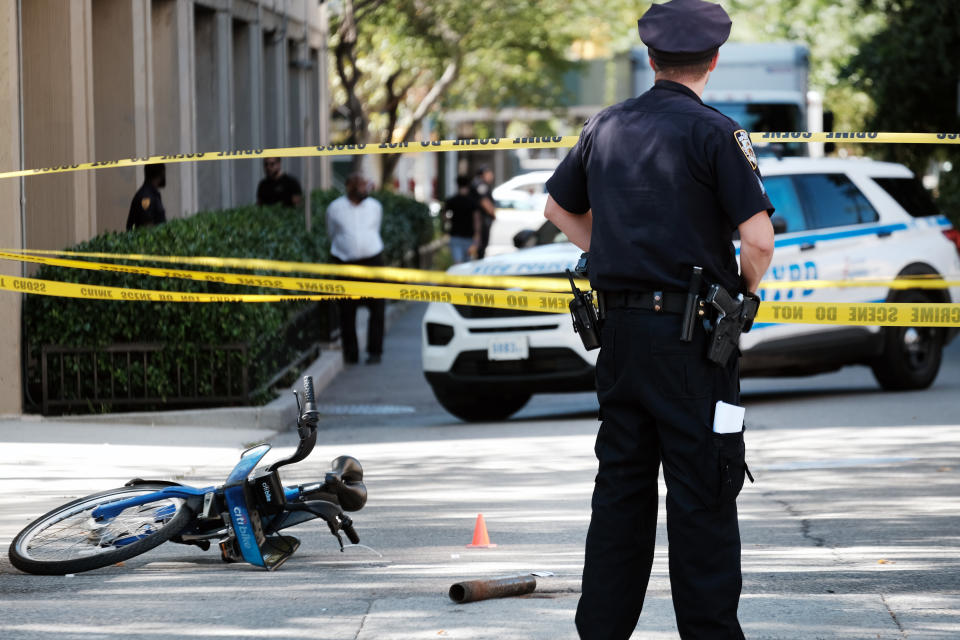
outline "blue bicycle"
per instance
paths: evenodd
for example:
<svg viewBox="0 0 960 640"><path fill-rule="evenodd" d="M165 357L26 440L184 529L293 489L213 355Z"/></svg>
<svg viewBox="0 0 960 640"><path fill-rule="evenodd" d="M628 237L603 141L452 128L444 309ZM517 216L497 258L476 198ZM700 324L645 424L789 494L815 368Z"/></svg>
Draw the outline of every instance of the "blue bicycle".
<svg viewBox="0 0 960 640"><path fill-rule="evenodd" d="M119 488L87 496L50 511L23 529L12 541L8 554L13 565L24 572L46 575L63 575L101 568L140 555L168 541L209 549L212 542L217 542L224 562L246 562L270 570L278 568L299 546L299 539L279 531L317 517L325 521L343 549L342 531L354 545L360 542L351 520L345 512L359 511L366 503L367 495L361 464L351 456L336 457L323 481L284 488L277 469L304 460L316 446L318 413L315 402L312 377L304 377L304 403L294 391L299 411L298 427L299 445L291 456L255 471L255 467L271 448L267 443L246 450L223 486L196 488L172 482L136 479Z"/></svg>

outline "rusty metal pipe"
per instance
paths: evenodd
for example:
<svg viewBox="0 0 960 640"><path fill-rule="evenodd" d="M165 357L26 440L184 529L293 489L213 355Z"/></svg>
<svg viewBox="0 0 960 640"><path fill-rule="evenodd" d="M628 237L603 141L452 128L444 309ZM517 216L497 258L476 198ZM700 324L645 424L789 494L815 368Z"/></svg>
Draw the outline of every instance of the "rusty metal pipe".
<svg viewBox="0 0 960 640"><path fill-rule="evenodd" d="M497 579L465 581L453 584L449 590L449 596L455 603L465 603L494 598L523 595L533 592L536 587L536 579L531 575L523 575Z"/></svg>

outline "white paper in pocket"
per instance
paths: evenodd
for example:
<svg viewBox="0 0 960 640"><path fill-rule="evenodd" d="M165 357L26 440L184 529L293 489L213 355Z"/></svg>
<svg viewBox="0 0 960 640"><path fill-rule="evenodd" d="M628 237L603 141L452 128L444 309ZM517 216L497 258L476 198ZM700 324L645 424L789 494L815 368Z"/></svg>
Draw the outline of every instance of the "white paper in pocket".
<svg viewBox="0 0 960 640"><path fill-rule="evenodd" d="M715 409L715 414L713 424L713 432L720 434L738 433L743 431L745 408L740 406L729 404L722 401L717 401Z"/></svg>

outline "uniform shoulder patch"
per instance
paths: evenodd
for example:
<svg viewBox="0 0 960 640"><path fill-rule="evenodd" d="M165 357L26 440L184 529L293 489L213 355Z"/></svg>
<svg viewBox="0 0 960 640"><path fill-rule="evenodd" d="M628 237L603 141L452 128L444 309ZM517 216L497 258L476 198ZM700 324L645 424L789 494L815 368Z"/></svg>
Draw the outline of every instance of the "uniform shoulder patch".
<svg viewBox="0 0 960 640"><path fill-rule="evenodd" d="M734 132L734 136L743 153L750 164L752 169L756 170L758 166L757 156L752 146L749 133L745 130L741 129Z"/></svg>
<svg viewBox="0 0 960 640"><path fill-rule="evenodd" d="M149 197L145 197L141 199L141 205L143 210L145 210L149 209L151 203L151 199Z"/></svg>

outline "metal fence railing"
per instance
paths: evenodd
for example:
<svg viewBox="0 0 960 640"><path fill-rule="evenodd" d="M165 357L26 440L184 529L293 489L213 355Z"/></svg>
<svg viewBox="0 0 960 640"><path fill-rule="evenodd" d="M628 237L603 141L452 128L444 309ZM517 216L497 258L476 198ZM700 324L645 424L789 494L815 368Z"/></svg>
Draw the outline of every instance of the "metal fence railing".
<svg viewBox="0 0 960 640"><path fill-rule="evenodd" d="M102 347L71 347L44 345L41 352L42 412L48 415L52 409L105 406L110 408L165 404L182 405L217 404L247 402L250 393L247 363L248 345L241 343L218 345L198 345L176 365L176 375L159 377L150 365L151 358L167 347L163 344L132 343L110 345Z"/></svg>

